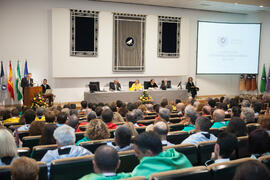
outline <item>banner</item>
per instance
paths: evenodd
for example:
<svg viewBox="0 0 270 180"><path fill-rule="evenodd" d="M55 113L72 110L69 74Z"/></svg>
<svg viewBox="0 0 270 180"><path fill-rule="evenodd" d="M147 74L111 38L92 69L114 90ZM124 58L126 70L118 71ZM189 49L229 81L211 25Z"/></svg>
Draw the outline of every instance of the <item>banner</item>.
<svg viewBox="0 0 270 180"><path fill-rule="evenodd" d="M3 63L1 60L1 69L0 84L0 102L3 102L7 97L7 79L4 73Z"/></svg>
<svg viewBox="0 0 270 180"><path fill-rule="evenodd" d="M11 60L9 63L9 69L8 84L8 90L10 94L10 96L14 101L14 93L13 84L12 73L12 69Z"/></svg>

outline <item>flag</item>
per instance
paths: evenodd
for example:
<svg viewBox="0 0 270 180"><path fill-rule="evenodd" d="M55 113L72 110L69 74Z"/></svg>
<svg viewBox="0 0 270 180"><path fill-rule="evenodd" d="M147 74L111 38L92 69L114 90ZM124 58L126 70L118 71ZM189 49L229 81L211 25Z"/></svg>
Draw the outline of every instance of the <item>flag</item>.
<svg viewBox="0 0 270 180"><path fill-rule="evenodd" d="M245 85L246 91L250 91L251 89L251 80L252 76L249 74L246 75Z"/></svg>
<svg viewBox="0 0 270 180"><path fill-rule="evenodd" d="M24 75L24 77L26 77L28 73L28 68L27 61L25 61Z"/></svg>
<svg viewBox="0 0 270 180"><path fill-rule="evenodd" d="M266 90L268 92L270 92L270 65L269 68L267 81Z"/></svg>
<svg viewBox="0 0 270 180"><path fill-rule="evenodd" d="M1 60L1 69L0 84L0 102L3 102L7 97L7 81L6 77L4 73L3 63Z"/></svg>
<svg viewBox="0 0 270 180"><path fill-rule="evenodd" d="M254 91L257 89L256 75L257 74L252 74L251 77L252 75L251 82L251 90Z"/></svg>
<svg viewBox="0 0 270 180"><path fill-rule="evenodd" d="M17 67L16 82L16 87L17 95L17 99L19 102L22 98L22 89L20 85L21 83L21 75L20 71L19 60L17 63Z"/></svg>
<svg viewBox="0 0 270 180"><path fill-rule="evenodd" d="M10 94L10 96L14 101L14 94L13 85L12 72L12 68L11 61L10 61L9 65L9 69L8 84L8 90Z"/></svg>
<svg viewBox="0 0 270 180"><path fill-rule="evenodd" d="M265 92L266 88L266 74L265 65L264 63L263 67L261 79L260 87L260 91L261 93Z"/></svg>

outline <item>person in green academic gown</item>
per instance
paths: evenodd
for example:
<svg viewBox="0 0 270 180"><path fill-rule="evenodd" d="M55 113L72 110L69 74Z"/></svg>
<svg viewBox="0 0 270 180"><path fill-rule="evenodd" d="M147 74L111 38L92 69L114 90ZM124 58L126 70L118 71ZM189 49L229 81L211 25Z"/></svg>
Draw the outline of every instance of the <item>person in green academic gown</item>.
<svg viewBox="0 0 270 180"><path fill-rule="evenodd" d="M160 138L153 132L144 132L135 137L134 142L134 146L135 154L140 161L140 164L135 167L131 174L133 176L144 176L148 179L151 174L159 172L185 168L192 167L191 163L184 154L178 152L174 149L172 148L162 152L162 144Z"/></svg>
<svg viewBox="0 0 270 180"><path fill-rule="evenodd" d="M102 146L98 147L96 151L95 152L95 156L92 162L93 163L94 171L96 173L92 173L84 176L79 180L112 180L123 179L127 178L131 176L129 173L120 173L116 174L116 170L120 167L120 162L119 157L117 151L113 147L105 145Z"/></svg>

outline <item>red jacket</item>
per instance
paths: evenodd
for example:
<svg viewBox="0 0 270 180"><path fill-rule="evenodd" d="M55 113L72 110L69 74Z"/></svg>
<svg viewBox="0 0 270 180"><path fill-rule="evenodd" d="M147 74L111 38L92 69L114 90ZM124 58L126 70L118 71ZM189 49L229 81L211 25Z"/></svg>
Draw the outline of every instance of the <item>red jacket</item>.
<svg viewBox="0 0 270 180"><path fill-rule="evenodd" d="M109 122L106 124L108 129L116 129L117 127L117 125L111 122Z"/></svg>

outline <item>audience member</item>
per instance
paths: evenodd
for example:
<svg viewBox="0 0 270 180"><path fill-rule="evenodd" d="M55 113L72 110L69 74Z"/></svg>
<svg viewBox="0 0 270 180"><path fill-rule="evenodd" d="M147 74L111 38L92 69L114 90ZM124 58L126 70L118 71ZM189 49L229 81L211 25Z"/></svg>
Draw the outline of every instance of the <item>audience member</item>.
<svg viewBox="0 0 270 180"><path fill-rule="evenodd" d="M67 125L68 125L73 128L76 129L78 128L79 124L79 119L77 115L73 114L72 116L71 114L67 121Z"/></svg>
<svg viewBox="0 0 270 180"><path fill-rule="evenodd" d="M232 112L231 117L240 117L241 112L241 108L238 106L233 106L231 112L231 114Z"/></svg>
<svg viewBox="0 0 270 180"><path fill-rule="evenodd" d="M20 115L18 109L14 108L16 109L12 109L11 112L11 117L7 119L3 120L3 125L11 123L19 123L20 119ZM8 110L7 112L10 114Z"/></svg>
<svg viewBox="0 0 270 180"><path fill-rule="evenodd" d="M244 163L237 168L234 176L233 180L269 180L270 178L270 172L268 168L265 165L258 161L249 161L245 163Z"/></svg>
<svg viewBox="0 0 270 180"><path fill-rule="evenodd" d="M78 128L77 127L76 132L81 132L81 130L79 128L81 126L87 126L90 121L97 118L96 112L94 111L93 111L89 112L89 114L87 115L87 119L82 121L81 122L78 126Z"/></svg>
<svg viewBox="0 0 270 180"><path fill-rule="evenodd" d="M242 108L246 108L251 106L250 101L246 99L242 101L241 106Z"/></svg>
<svg viewBox="0 0 270 180"><path fill-rule="evenodd" d="M195 109L192 105L187 105L187 107L185 109L185 119L180 122L180 124L184 124L185 126L183 130L181 131L185 131L188 132L195 129L195 122L197 118L197 113Z"/></svg>
<svg viewBox="0 0 270 180"><path fill-rule="evenodd" d="M168 122L170 117L170 113L169 109L165 108L160 108L159 113L158 112L159 116L158 117Z"/></svg>
<svg viewBox="0 0 270 180"><path fill-rule="evenodd" d="M101 115L103 110L101 106L97 106L95 110L97 117L97 118L101 118Z"/></svg>
<svg viewBox="0 0 270 180"><path fill-rule="evenodd" d="M36 161L36 160L26 157L21 157L19 158L14 160L10 168L11 174L11 180L38 180L39 178L39 167Z"/></svg>
<svg viewBox="0 0 270 180"><path fill-rule="evenodd" d="M45 108L40 107L36 109L36 116L35 120L38 121L45 121L45 115L44 117L45 109Z"/></svg>
<svg viewBox="0 0 270 180"><path fill-rule="evenodd" d="M54 112L50 111L48 112L46 112L45 115L45 121L48 123L54 123L56 118L56 116Z"/></svg>
<svg viewBox="0 0 270 180"><path fill-rule="evenodd" d="M59 127L67 123L67 117L68 115L64 112L60 112L57 117L57 124L55 124Z"/></svg>
<svg viewBox="0 0 270 180"><path fill-rule="evenodd" d="M249 123L254 123L255 121L255 114L253 109L248 107L244 107L243 109L242 107L242 111L240 116L242 120L243 119L247 125Z"/></svg>
<svg viewBox="0 0 270 180"><path fill-rule="evenodd" d="M158 122L154 125L153 131L160 137L160 139L163 147L164 146L168 146L175 145L167 141L167 137L169 130L167 123L166 123L162 121Z"/></svg>
<svg viewBox="0 0 270 180"><path fill-rule="evenodd" d="M135 154L140 161L140 164L136 166L132 172L132 176L144 176L148 179L150 175L154 173L165 171L185 168L192 167L192 165L185 155L176 151L175 149L169 149L163 152L162 151L162 144L160 138L153 132L146 132L139 134L134 140L134 146Z"/></svg>
<svg viewBox="0 0 270 180"><path fill-rule="evenodd" d="M184 103L177 103L176 106L176 110L179 117L183 117L184 115L185 106Z"/></svg>
<svg viewBox="0 0 270 180"><path fill-rule="evenodd" d="M269 135L270 133L270 114L266 115L260 116L258 122L261 126L261 128L267 129L266 130Z"/></svg>
<svg viewBox="0 0 270 180"><path fill-rule="evenodd" d="M239 117L232 117L226 129L226 131L235 135L238 137L242 136L246 136L247 134L247 128L245 122Z"/></svg>
<svg viewBox="0 0 270 180"><path fill-rule="evenodd" d="M35 120L36 114L32 109L28 109L24 112L23 116L25 121L25 124L17 129L19 130L17 131L25 131L29 130L30 126L31 123Z"/></svg>
<svg viewBox="0 0 270 180"><path fill-rule="evenodd" d="M29 134L30 136L34 136L41 135L43 129L45 124L45 122L41 121L33 121L30 126L29 130Z"/></svg>
<svg viewBox="0 0 270 180"><path fill-rule="evenodd" d="M86 131L84 135L84 138L78 141L77 141L76 145L79 145L79 143L87 141L95 140L106 139L110 137L110 133L105 123L100 119L93 119L88 123Z"/></svg>
<svg viewBox="0 0 270 180"><path fill-rule="evenodd" d="M75 146L75 130L69 126L67 125L62 125L55 130L53 135L56 141L58 148L59 149L52 150L48 150L47 152L41 160L41 161L46 162L48 168L48 172L50 172L50 165L51 161L58 159L62 159L65 158L82 156L91 155L92 153L86 149L80 146Z"/></svg>
<svg viewBox="0 0 270 180"><path fill-rule="evenodd" d="M195 126L195 131L196 133L191 135L182 142L181 144L185 144L190 143L196 145L200 142L208 141L212 141L217 139L214 135L209 133L209 130L211 126L211 122L210 122L209 118L205 117L199 117L196 119Z"/></svg>
<svg viewBox="0 0 270 180"><path fill-rule="evenodd" d="M146 107L146 114L149 113L154 113L153 104L149 103L145 105Z"/></svg>
<svg viewBox="0 0 270 180"><path fill-rule="evenodd" d="M116 146L114 146L117 151L119 152L123 151L132 150L133 148L133 144L132 146L131 141L132 133L129 128L123 125L122 126L118 126L115 132L115 138L114 136ZM110 142L108 145L112 145Z"/></svg>
<svg viewBox="0 0 270 180"><path fill-rule="evenodd" d="M124 102L124 104L122 104L121 108L120 106L118 113L119 111L119 113L122 117L126 117L126 115L128 112L127 106Z"/></svg>
<svg viewBox="0 0 270 180"><path fill-rule="evenodd" d="M124 122L124 120L120 113L118 112L117 111L117 107L115 103L112 103L110 106L110 108L113 112L113 118L112 123L123 122Z"/></svg>
<svg viewBox="0 0 270 180"><path fill-rule="evenodd" d="M230 161L230 157L234 156L236 152L238 143L238 141L235 135L234 135L230 133L224 132L218 135L217 141L214 148L214 152L212 153L211 160L215 161L213 162L216 163L220 163Z"/></svg>
<svg viewBox="0 0 270 180"><path fill-rule="evenodd" d="M225 119L225 114L224 110L220 109L216 109L213 113L213 117L214 123L211 127L212 128L218 128L225 127L229 124L226 122L225 123L224 117Z"/></svg>
<svg viewBox="0 0 270 180"><path fill-rule="evenodd" d="M257 129L253 131L249 134L249 148L251 155L252 153L251 158L256 158L256 159L262 156L266 155L270 155L270 138L267 132L263 129Z"/></svg>
<svg viewBox="0 0 270 180"><path fill-rule="evenodd" d="M144 120L144 113L139 109L135 109L131 112L134 112L136 120L136 122L140 120ZM140 126L145 126L143 125L139 125ZM139 124L135 123L137 125Z"/></svg>
<svg viewBox="0 0 270 180"><path fill-rule="evenodd" d="M113 116L113 112L109 109L105 109L107 110L103 110L101 117L102 115L102 119L106 124L109 130L110 129L116 129L117 125L113 123L112 122Z"/></svg>
<svg viewBox="0 0 270 180"><path fill-rule="evenodd" d="M45 125L42 131L41 136L39 143L41 145L45 145L56 144L56 140L54 139L53 134L55 130L58 127L54 124L50 123L49 124L45 124Z"/></svg>
<svg viewBox="0 0 270 180"><path fill-rule="evenodd" d="M210 116L211 114L211 106L207 105L205 105L204 107L203 105L202 112L202 116Z"/></svg>
<svg viewBox="0 0 270 180"><path fill-rule="evenodd" d="M98 147L95 153L94 159L92 160L94 172L96 173L92 173L84 176L79 180L86 180L111 179L111 180L116 179L124 179L130 177L130 174L126 173L120 173L116 174L117 169L120 167L120 162L119 157L117 152L113 147L104 145L99 147Z"/></svg>
<svg viewBox="0 0 270 180"><path fill-rule="evenodd" d="M0 128L0 162L0 166L10 165L14 159L15 159L18 157L16 144L15 141L14 137L12 135L8 130L4 128Z"/></svg>

